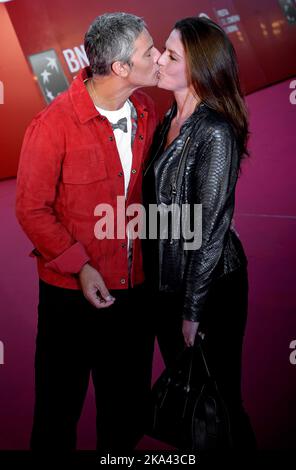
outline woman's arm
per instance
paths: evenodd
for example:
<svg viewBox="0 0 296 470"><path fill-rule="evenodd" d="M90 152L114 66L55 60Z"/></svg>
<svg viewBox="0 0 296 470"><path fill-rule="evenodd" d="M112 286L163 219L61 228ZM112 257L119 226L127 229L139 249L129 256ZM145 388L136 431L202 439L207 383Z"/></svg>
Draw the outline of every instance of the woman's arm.
<svg viewBox="0 0 296 470"><path fill-rule="evenodd" d="M234 209L234 191L238 173L239 161L235 137L229 125L225 122L216 122L208 128L208 137L204 145L201 158L197 158L198 163L196 179L196 186L193 190L195 194L195 201L202 204L202 246L196 250L188 251L188 259L184 279L185 296L184 300L183 319L195 322L200 321L203 310L213 279L214 271L220 259L224 245L225 236L230 226Z"/></svg>

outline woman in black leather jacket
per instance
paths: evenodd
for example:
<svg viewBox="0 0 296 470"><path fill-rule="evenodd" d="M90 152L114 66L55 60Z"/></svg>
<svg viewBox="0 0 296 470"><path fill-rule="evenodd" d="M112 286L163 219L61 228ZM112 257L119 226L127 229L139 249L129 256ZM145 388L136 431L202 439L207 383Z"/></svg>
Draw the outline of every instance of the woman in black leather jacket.
<svg viewBox="0 0 296 470"><path fill-rule="evenodd" d="M193 17L178 21L166 42L165 49L158 62L160 67L159 87L174 92L175 103L167 114L155 137L152 155L144 174L144 198L147 208L149 204L157 204L161 213L172 216L165 236L161 235L156 241L149 240L144 243L144 264L156 314L157 339L166 365L171 366L184 345L193 346L197 332L205 335L203 343L211 370L228 407L235 448L255 448L255 440L251 426L242 404L241 389L241 363L243 339L247 315L248 292L247 261L240 241L231 224L234 210L236 184L242 159L247 153L248 122L246 110L239 83L235 53L232 44L222 29L209 19ZM180 220L190 221L193 237L191 245L182 230L176 235L173 229L174 216L171 211L174 204L180 208ZM202 205L202 217L193 208Z"/></svg>

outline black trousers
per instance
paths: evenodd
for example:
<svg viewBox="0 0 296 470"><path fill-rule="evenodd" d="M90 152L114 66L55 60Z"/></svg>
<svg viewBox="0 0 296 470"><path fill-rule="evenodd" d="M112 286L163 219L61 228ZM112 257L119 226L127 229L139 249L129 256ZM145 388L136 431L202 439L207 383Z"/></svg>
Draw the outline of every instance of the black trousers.
<svg viewBox="0 0 296 470"><path fill-rule="evenodd" d="M91 373L95 391L97 411L97 447L99 451L120 450L132 450L143 434L150 389L153 352L153 336L142 286L126 290L110 291L117 301L110 308L99 310L93 307L84 297L81 291L59 288L40 281L40 294L38 312L38 329L36 343L35 370L35 409L31 443L32 450L66 451L76 449L76 429L86 394Z"/></svg>
<svg viewBox="0 0 296 470"><path fill-rule="evenodd" d="M252 450L256 449L256 440L248 417L243 407L241 389L242 357L242 348L247 316L248 296L248 281L246 268L241 268L216 281L211 290L199 328L205 335L203 346L210 371L216 380L219 389L227 406L230 418L234 447L238 449ZM156 327L158 343L166 365L172 366L176 358L184 348L184 342L182 332L182 299L178 294L159 293L157 303Z"/></svg>

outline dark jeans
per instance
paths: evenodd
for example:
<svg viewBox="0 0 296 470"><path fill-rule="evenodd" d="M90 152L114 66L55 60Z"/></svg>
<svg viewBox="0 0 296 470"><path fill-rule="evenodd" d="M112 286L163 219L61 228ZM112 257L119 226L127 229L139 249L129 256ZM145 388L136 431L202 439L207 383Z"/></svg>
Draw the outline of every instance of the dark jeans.
<svg viewBox="0 0 296 470"><path fill-rule="evenodd" d="M216 380L219 389L227 406L230 418L235 449L256 449L255 437L248 417L243 407L241 391L241 375L242 369L241 365L243 340L247 317L248 295L248 283L247 272L245 268L241 268L216 281L211 290L199 329L206 334L203 343L205 354L210 371ZM184 347L184 342L182 332L182 301L180 296L176 294L159 293L156 321L157 336L160 349L167 366L171 366Z"/></svg>
<svg viewBox="0 0 296 470"><path fill-rule="evenodd" d="M86 394L91 373L95 391L97 410L97 446L100 451L115 450L131 450L143 434L150 388L153 351L153 337L147 315L142 287L118 291L110 291L117 301L110 308L99 310L93 307L84 297L81 291L60 288L49 285L41 281L38 314L38 330L36 344L35 369L35 409L31 445L32 450L68 451L76 448L76 429Z"/></svg>

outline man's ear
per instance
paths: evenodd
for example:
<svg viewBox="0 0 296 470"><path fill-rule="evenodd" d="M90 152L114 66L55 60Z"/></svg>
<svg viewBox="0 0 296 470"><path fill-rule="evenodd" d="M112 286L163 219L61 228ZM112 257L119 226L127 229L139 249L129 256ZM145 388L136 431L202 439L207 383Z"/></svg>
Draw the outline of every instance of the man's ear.
<svg viewBox="0 0 296 470"><path fill-rule="evenodd" d="M129 74L130 72L130 66L128 63L124 63L119 61L116 61L112 63L111 68L113 72L113 73L122 78L126 78Z"/></svg>

